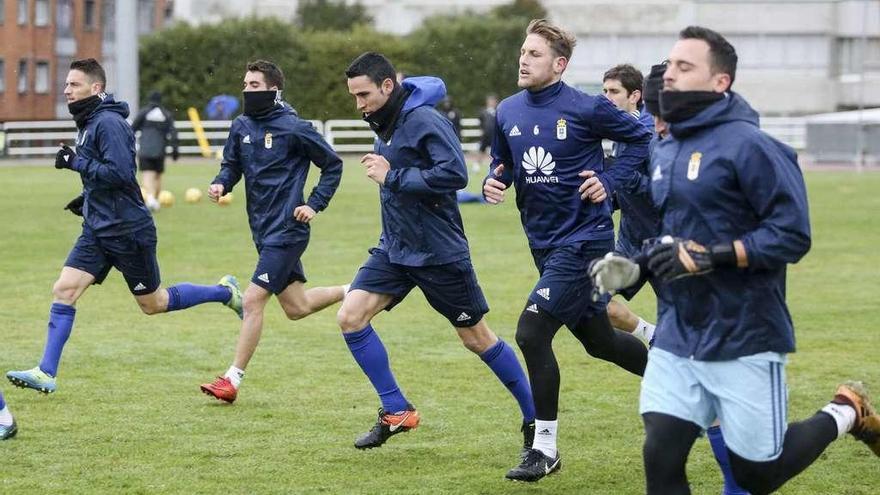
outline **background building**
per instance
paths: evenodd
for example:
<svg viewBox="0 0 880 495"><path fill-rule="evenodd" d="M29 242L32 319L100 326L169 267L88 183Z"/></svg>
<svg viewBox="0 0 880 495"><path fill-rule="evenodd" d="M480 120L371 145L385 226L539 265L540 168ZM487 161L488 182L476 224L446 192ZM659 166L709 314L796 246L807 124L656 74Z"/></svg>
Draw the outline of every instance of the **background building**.
<svg viewBox="0 0 880 495"><path fill-rule="evenodd" d="M115 8L117 0L0 0L0 121L69 119L63 88L68 66L73 59L93 57L101 61L109 76L111 93L116 76ZM170 0L136 0L138 25L134 27L141 35L162 26L171 15Z"/></svg>
<svg viewBox="0 0 880 495"><path fill-rule="evenodd" d="M741 58L734 89L742 93L763 114L798 115L880 105L880 1L871 0L542 0L550 16L577 34L578 45L566 77L567 82L595 92L600 86L602 73L616 63L630 62L645 70L665 57L681 28L693 23L719 30L735 45ZM405 35L431 15L486 11L508 0L361 0L379 30ZM227 17L274 16L286 20L293 20L299 2L295 0L175 0L171 11L175 19L197 24L215 22Z"/></svg>

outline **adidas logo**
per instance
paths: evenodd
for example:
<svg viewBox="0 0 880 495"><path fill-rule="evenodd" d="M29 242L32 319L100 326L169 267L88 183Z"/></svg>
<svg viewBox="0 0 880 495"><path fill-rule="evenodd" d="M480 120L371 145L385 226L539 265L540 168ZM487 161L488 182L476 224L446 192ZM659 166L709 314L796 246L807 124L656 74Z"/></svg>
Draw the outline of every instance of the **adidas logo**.
<svg viewBox="0 0 880 495"><path fill-rule="evenodd" d="M521 136L521 133L516 124L511 130L509 133L509 135L510 137Z"/></svg>
<svg viewBox="0 0 880 495"><path fill-rule="evenodd" d="M534 313L538 313L539 311L537 305L533 303L526 308L526 311L529 311Z"/></svg>
<svg viewBox="0 0 880 495"><path fill-rule="evenodd" d="M138 283L134 288L133 290L137 291L146 289L146 286L142 283Z"/></svg>
<svg viewBox="0 0 880 495"><path fill-rule="evenodd" d="M533 146L523 153L522 162L522 166L525 170L527 174L532 175L538 170L544 175L552 175L554 169L556 164L551 153L545 151L543 147L539 146Z"/></svg>
<svg viewBox="0 0 880 495"><path fill-rule="evenodd" d="M549 430L549 429L546 428L542 430L537 432L537 434L542 435L549 435L551 434Z"/></svg>
<svg viewBox="0 0 880 495"><path fill-rule="evenodd" d="M652 175L652 181L657 181L662 179L662 174L660 168L660 166L656 166Z"/></svg>
<svg viewBox="0 0 880 495"><path fill-rule="evenodd" d="M457 317L456 321L460 322L465 321L471 318L472 317L465 312L463 312Z"/></svg>
<svg viewBox="0 0 880 495"><path fill-rule="evenodd" d="M246 135L242 141L242 144L251 144L251 142L250 135Z"/></svg>
<svg viewBox="0 0 880 495"><path fill-rule="evenodd" d="M550 289L548 288L541 288L536 291L538 295L549 301L550 297Z"/></svg>
<svg viewBox="0 0 880 495"><path fill-rule="evenodd" d="M264 282L265 283L269 283L269 278L268 273L263 273L257 277L258 279L259 280Z"/></svg>

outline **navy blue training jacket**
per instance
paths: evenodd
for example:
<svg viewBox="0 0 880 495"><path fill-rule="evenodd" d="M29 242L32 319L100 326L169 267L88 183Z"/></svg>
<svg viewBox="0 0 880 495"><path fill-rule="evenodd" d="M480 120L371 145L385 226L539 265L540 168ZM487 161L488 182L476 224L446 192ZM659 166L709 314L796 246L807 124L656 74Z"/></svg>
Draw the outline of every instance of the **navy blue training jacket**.
<svg viewBox="0 0 880 495"><path fill-rule="evenodd" d="M610 199L598 204L581 200L578 189L585 179L577 175L584 170L596 171L610 198L614 191L629 191L639 186L640 178L637 168L648 156L647 148L652 133L634 117L617 108L606 97L589 95L559 82L537 92L522 91L502 101L496 110L497 127L492 148L493 162L489 175L509 186L514 183L523 226L531 248L543 249L581 241L614 239ZM602 138L627 143L616 160L614 167L604 170ZM500 178L493 176L496 164L505 164L505 172Z"/></svg>
<svg viewBox="0 0 880 495"><path fill-rule="evenodd" d="M616 198L621 214L618 236L635 249L639 249L644 240L656 237L659 233L660 223L659 215L654 205L651 197L650 164L650 158L646 157L636 168L639 175L638 186L630 190L618 190ZM654 129L653 117L643 108L639 115L639 121L653 133ZM612 166L615 159L626 145L625 143L614 143L612 151ZM649 155L659 138L655 134L649 146Z"/></svg>
<svg viewBox="0 0 880 495"><path fill-rule="evenodd" d="M387 159L391 168L380 191L382 231L378 247L386 251L391 262L407 266L427 266L451 263L469 258L469 249L456 197L456 191L467 186L468 176L461 145L449 120L432 107L446 96L445 83L436 77L411 77L403 80L402 87L410 93L403 107L390 140L386 143L377 137L374 144L374 152Z"/></svg>
<svg viewBox="0 0 880 495"><path fill-rule="evenodd" d="M661 233L694 240L706 246L739 239L743 241L748 259L748 269L721 268L704 275L688 277L660 285L658 305L659 318L655 346L680 356L709 361L728 360L767 351L789 353L795 350L793 326L785 301L787 264L797 262L809 251L811 240L807 199L803 177L793 150L759 130L757 114L742 97L730 91L726 97L687 121L670 124L671 135L657 144L651 159L653 199L662 217Z"/></svg>
<svg viewBox="0 0 880 495"><path fill-rule="evenodd" d="M255 245L284 245L309 239L310 225L299 222L293 216L294 208L306 204L318 213L327 207L340 182L343 162L310 122L300 119L292 108L280 101L271 112L259 118L240 115L233 122L224 149L220 172L211 183L223 185L228 194L244 175L249 223ZM311 161L321 170L320 178L306 202L303 191Z"/></svg>
<svg viewBox="0 0 880 495"><path fill-rule="evenodd" d="M76 145L76 156L70 167L80 174L84 192L83 225L99 237L108 237L124 235L154 224L151 216L144 204L136 177L135 152L135 135L125 118L130 114L127 103L114 101L113 96L101 93L102 101L92 113L88 115L82 128L78 129Z"/></svg>

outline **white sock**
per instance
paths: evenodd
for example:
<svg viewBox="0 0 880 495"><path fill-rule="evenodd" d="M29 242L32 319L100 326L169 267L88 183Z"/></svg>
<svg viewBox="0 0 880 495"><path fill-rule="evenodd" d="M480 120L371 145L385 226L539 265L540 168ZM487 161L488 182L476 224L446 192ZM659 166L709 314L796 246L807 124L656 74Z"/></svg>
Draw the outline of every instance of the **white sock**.
<svg viewBox="0 0 880 495"><path fill-rule="evenodd" d="M640 318L639 319L636 328L633 332L633 335L647 343L653 338L655 329L655 325L651 324Z"/></svg>
<svg viewBox="0 0 880 495"><path fill-rule="evenodd" d="M830 415L836 422L838 430L838 438L842 437L853 428L856 418L856 412L850 405L839 404L831 402L820 410Z"/></svg>
<svg viewBox="0 0 880 495"><path fill-rule="evenodd" d="M536 419L535 424L535 435L533 444L533 448L539 450L550 458L555 458L557 454L557 436L558 420L550 421L545 421Z"/></svg>
<svg viewBox="0 0 880 495"><path fill-rule="evenodd" d="M5 426L10 426L13 422L13 417L7 405L0 411L0 425Z"/></svg>
<svg viewBox="0 0 880 495"><path fill-rule="evenodd" d="M234 366L230 366L229 370L225 373L224 377L228 379L232 384L236 390L240 387L240 385L245 373L244 371Z"/></svg>

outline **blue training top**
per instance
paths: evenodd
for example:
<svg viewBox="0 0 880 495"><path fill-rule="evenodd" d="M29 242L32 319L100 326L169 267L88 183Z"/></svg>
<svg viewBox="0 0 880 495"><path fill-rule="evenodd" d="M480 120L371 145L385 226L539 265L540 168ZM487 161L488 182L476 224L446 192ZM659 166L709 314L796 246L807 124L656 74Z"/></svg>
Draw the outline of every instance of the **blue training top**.
<svg viewBox="0 0 880 495"><path fill-rule="evenodd" d="M326 208L340 183L342 171L342 161L309 121L299 118L291 107L279 101L269 113L258 118L241 115L233 121L225 147L220 171L212 183L223 185L227 193L232 191L243 175L245 179L249 225L256 245L283 245L309 239L310 226L293 218L293 210L304 203L318 213ZM321 170L320 179L306 201L303 190L311 162Z"/></svg>
<svg viewBox="0 0 880 495"><path fill-rule="evenodd" d="M610 199L598 204L581 200L578 189L585 179L577 175L584 170L596 171L610 198L614 191L636 190L641 180L637 168L647 157L651 132L631 115L618 109L605 97L586 94L560 81L538 92L522 91L502 101L496 110L497 125L492 149L493 161L490 177L498 164L505 164L503 176L494 178L509 186L512 182L516 189L516 202L521 214L521 220L531 248L536 249L555 247L573 242L595 240L609 240L614 238ZM603 163L604 154L601 142L603 138L627 144L616 159L615 166L605 170Z"/></svg>
<svg viewBox="0 0 880 495"><path fill-rule="evenodd" d="M467 185L468 175L461 146L450 121L433 108L446 94L445 85L441 79L433 77L409 77L401 84L409 94L398 118L390 140L386 143L377 137L374 144L374 151L388 160L391 167L379 192L381 201L382 231L378 246L387 252L391 262L408 266L425 266L445 264L469 258L469 249L455 193Z"/></svg>
<svg viewBox="0 0 880 495"><path fill-rule="evenodd" d="M687 277L659 285L656 347L680 356L709 361L727 360L768 351L787 353L795 350L793 327L785 301L787 263L796 263L810 249L811 239L805 184L793 150L759 130L757 113L737 94L730 92L725 97L686 121L669 124L670 135L658 143L651 157L653 198L662 218L661 233L694 240L706 246L739 239L744 242L749 268L723 267L704 275Z"/></svg>
<svg viewBox="0 0 880 495"><path fill-rule="evenodd" d="M99 237L121 236L155 224L144 204L136 177L135 150L135 137L132 129L125 119L129 114L129 108L126 102L116 102L112 95L100 93L101 103L86 117L84 125L78 132L76 144L76 156L70 167L80 174L84 192L83 226Z"/></svg>

